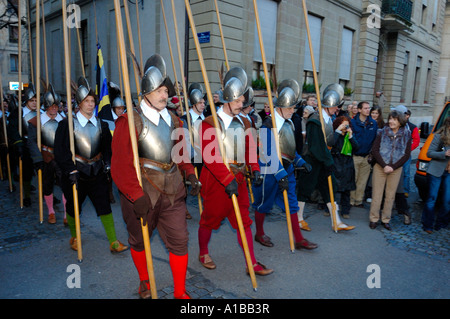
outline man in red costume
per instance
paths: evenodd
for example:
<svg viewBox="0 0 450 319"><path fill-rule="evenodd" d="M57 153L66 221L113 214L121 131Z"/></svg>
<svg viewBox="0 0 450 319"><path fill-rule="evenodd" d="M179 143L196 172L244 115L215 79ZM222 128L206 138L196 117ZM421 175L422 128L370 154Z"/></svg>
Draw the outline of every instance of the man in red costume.
<svg viewBox="0 0 450 319"><path fill-rule="evenodd" d="M133 156L128 123L128 115L124 114L116 120L116 126L112 143L112 149L113 153L111 165L112 177L120 192L120 199L123 217L127 225L132 258L138 272L140 280L139 294L141 298L146 299L151 297L142 232L141 217L145 226L148 222L150 237L152 232L156 227L169 253L169 260L174 282L174 297L178 299L190 299L185 289L185 282L188 260L188 234L186 218L185 191L182 175L186 175L192 186L191 195L197 195L200 189L200 185L194 173L194 169L188 157L182 157L182 161L172 159L172 149L182 142L185 147L185 140L183 134L179 134L180 138L177 142L171 138L172 132L181 127L181 121L166 108L168 98L175 94L172 82L166 75L165 63L162 57L156 54L147 60L145 67L145 73L141 81L142 101L133 114L138 146L139 160L142 179L142 187L140 186L133 163Z"/></svg>
<svg viewBox="0 0 450 319"><path fill-rule="evenodd" d="M251 228L252 221L249 216L249 199L245 174L247 164L250 168L254 179L259 181L261 176L256 153L256 144L252 137L244 132L245 127L242 119L239 115L246 100L245 93L248 93L247 76L244 70L238 66L229 70L224 79L224 88L219 94L219 99L225 105L216 113L222 135L225 157L230 167L229 170L223 162L216 136L216 131L212 116L206 117L201 126L201 143L204 166L200 178L202 185L201 194L203 198L204 210L201 216L200 225L198 232L199 248L199 262L208 269L214 269L216 266L209 254L208 245L212 232L220 227L222 221L227 218L234 229L238 228L235 212L231 198L233 194L237 196L245 234L255 274L264 276L272 273L273 269L268 269L256 260L253 249L253 244ZM237 233L239 245L243 248L242 240L239 231Z"/></svg>

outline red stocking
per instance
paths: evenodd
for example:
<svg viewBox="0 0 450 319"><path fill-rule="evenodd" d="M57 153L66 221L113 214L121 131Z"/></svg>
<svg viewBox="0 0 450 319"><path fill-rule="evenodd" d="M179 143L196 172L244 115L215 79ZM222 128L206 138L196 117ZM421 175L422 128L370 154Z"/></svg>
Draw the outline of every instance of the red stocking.
<svg viewBox="0 0 450 319"><path fill-rule="evenodd" d="M181 256L176 255L172 253L169 253L169 261L172 272L174 283L174 297L178 299L190 299L185 290L185 284L186 276L188 261L188 254Z"/></svg>
<svg viewBox="0 0 450 319"><path fill-rule="evenodd" d="M136 268L138 272L140 281L150 280L148 275L146 259L145 255L145 251L137 251L131 248L130 249L132 258ZM150 289L149 284L147 284L148 288L149 289Z"/></svg>

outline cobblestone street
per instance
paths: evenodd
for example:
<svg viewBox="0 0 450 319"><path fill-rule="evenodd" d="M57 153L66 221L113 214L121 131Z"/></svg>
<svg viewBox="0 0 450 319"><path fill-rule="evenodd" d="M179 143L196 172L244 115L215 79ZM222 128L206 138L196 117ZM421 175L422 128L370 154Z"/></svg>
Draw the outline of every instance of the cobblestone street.
<svg viewBox="0 0 450 319"><path fill-rule="evenodd" d="M190 234L187 290L194 299L236 299L359 298L450 298L448 281L450 270L450 229L442 229L429 235L422 230L420 220L423 204L419 199L414 185L409 199L412 213L412 225L403 225L403 217L394 210L391 221L392 231L385 230L381 226L374 230L368 228L368 211L370 204L364 202L365 208L352 208L350 220L345 221L356 226L355 230L336 234L330 230L330 217L324 217L317 204L307 203L304 216L313 230L302 234L308 239L319 244L318 250L290 252L286 230L286 215L277 207L267 216L265 229L275 242L275 248L266 248L254 242L255 254L262 263L275 270L274 274L266 277L257 277L258 291L251 290L250 279L246 274L243 255L236 241L236 233L226 220L220 229L214 232L210 245L210 253L219 268L213 271L203 268L198 261L197 233L199 216L197 199L189 196L187 200L188 208L193 218L187 222ZM0 275L0 298L69 299L121 298L130 299L137 298L138 277L128 251L118 255L110 255L105 234L90 202L85 202L81 216L81 229L84 259L79 265L83 273L82 289L68 289L65 283L68 275L66 266L77 263L76 254L69 247L70 230L62 224L63 210L62 202L56 205L57 223L52 225L47 222L47 209L44 203L44 222L40 225L36 190L32 194L32 207L20 209L18 190L10 194L7 181L0 181L0 259L3 269ZM152 238L152 251L157 281L158 299L172 299L173 285L168 262L168 255L157 233ZM367 288L365 282L367 277L366 266L377 263L383 270L383 281L385 289L372 290ZM124 243L128 242L125 225L121 217L120 203L112 204L117 236ZM298 266L289 271L282 271L289 264ZM60 190L55 188L56 197L61 198ZM412 289L418 285L423 288L419 291ZM111 275L118 278L111 281ZM117 188L114 196L118 199Z"/></svg>

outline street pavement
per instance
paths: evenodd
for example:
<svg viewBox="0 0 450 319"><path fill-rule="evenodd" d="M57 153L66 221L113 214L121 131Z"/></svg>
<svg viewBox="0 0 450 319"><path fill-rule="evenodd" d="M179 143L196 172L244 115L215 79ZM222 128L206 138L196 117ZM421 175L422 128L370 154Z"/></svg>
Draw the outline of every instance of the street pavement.
<svg viewBox="0 0 450 319"><path fill-rule="evenodd" d="M309 240L318 244L318 248L312 251L296 250L291 253L285 215L277 207L266 217L265 230L275 244L271 249L254 242L255 255L259 262L274 270L274 274L264 277L257 277L257 290L253 289L250 277L246 274L244 254L238 245L236 232L226 220L220 229L213 232L209 247L211 255L217 266L216 270L209 270L202 267L198 260L198 245L197 234L199 218L197 198L189 195L187 199L188 209L193 218L187 221L190 235L187 289L194 299L243 299L247 300L268 299L448 299L450 295L450 232L449 228L428 235L421 229L420 218L423 205L412 181L409 200L413 223L407 226L403 224L403 217L393 210L391 223L392 231L387 231L381 226L373 230L368 227L368 211L371 204L365 203L365 208L352 208L346 223L357 226L353 231L336 233L332 231L330 217L326 217L315 203L307 203L304 216L313 231L302 233ZM0 181L0 299L137 299L138 275L131 258L129 250L120 254L111 254L105 233L89 199L83 204L81 216L81 232L83 259L81 263L77 261L77 253L69 248L70 231L63 224L63 204L56 205L57 224L51 225L46 222L47 210L44 203L44 222L40 225L36 190L32 195L32 207L20 209L18 191L10 193L8 189L8 180ZM151 246L158 297L162 299L172 299L173 283L166 250L156 230L151 239ZM113 187L116 203L112 204L117 236L120 241L127 244L127 232L121 213L117 188ZM416 152L411 165L411 182L414 176ZM55 195L61 199L61 191L55 186Z"/></svg>

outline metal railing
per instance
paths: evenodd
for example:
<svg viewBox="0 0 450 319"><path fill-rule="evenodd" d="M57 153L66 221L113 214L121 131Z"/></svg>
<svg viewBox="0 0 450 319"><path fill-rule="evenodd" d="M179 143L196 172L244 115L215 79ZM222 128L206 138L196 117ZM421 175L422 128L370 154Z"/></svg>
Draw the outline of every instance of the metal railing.
<svg viewBox="0 0 450 319"><path fill-rule="evenodd" d="M407 22L411 22L411 16L413 4L414 3L410 0L383 0L382 2L382 6L381 10L384 15L388 14L395 15L407 21Z"/></svg>

